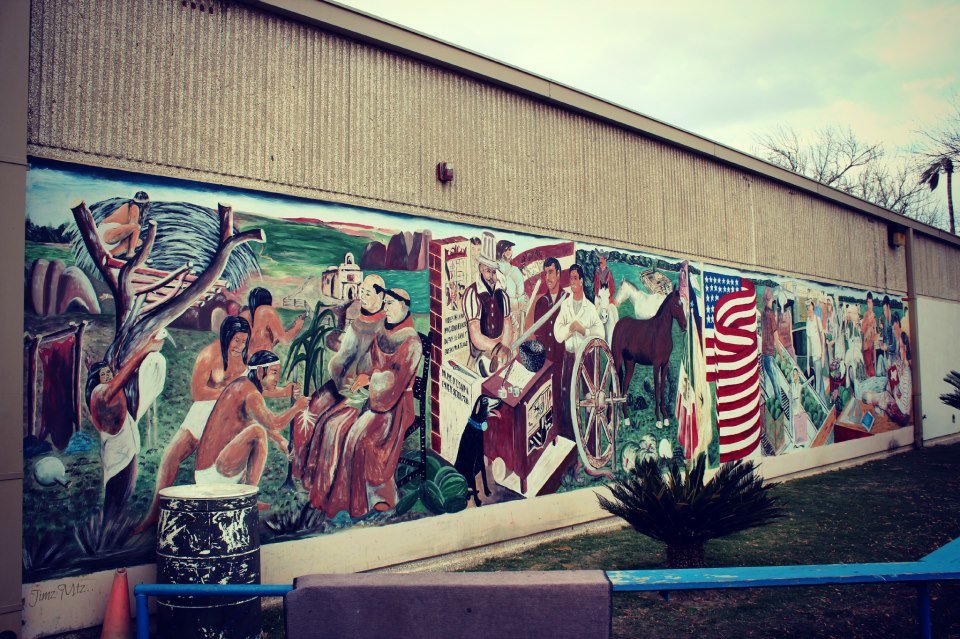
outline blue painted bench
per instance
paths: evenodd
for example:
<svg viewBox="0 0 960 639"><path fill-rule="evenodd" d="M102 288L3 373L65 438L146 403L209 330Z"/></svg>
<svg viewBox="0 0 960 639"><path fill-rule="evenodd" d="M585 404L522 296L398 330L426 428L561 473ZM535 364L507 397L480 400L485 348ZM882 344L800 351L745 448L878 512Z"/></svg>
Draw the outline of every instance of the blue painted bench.
<svg viewBox="0 0 960 639"><path fill-rule="evenodd" d="M668 600L670 591L714 589L834 585L842 584L893 583L916 583L918 591L918 607L921 636L931 638L930 598L929 587L932 582L960 580L960 537L916 562L807 565L661 570L607 571L613 592L657 591Z"/></svg>
<svg viewBox="0 0 960 639"><path fill-rule="evenodd" d="M932 630L930 611L930 583L945 581L960 581L960 537L915 562L774 566L668 570L606 571L613 592L657 591L668 599L670 591L689 590L885 583L916 583L918 592L919 623L922 637L931 638ZM251 585L196 585L140 584L135 587L137 626L137 639L148 639L148 597L160 595L185 595L204 596L227 595L285 596L293 590L293 585L275 584Z"/></svg>

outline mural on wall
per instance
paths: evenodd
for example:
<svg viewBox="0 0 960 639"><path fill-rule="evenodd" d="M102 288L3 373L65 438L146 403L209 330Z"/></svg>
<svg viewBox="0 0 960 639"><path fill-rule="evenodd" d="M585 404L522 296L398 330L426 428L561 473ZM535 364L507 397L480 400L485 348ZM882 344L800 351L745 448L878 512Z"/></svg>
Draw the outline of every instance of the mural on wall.
<svg viewBox="0 0 960 639"><path fill-rule="evenodd" d="M911 426L909 313L899 297L666 257L230 188L39 161L28 172L25 281L24 402L24 581L30 581L153 561L159 490L175 484L241 482L260 486L262 540L267 543L455 512L600 484L648 459L670 467L706 454L712 465L736 459L788 454Z"/></svg>

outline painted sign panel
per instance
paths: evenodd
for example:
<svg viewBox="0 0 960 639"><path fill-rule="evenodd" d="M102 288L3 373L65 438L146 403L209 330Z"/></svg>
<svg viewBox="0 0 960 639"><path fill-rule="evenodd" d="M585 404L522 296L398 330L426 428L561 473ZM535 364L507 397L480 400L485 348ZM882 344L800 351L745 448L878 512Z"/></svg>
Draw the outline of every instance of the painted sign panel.
<svg viewBox="0 0 960 639"><path fill-rule="evenodd" d="M598 485L650 458L665 467L706 454L712 466L735 459L791 454L911 426L909 313L899 297L668 257L257 192L39 161L28 172L25 283L24 581L29 582L154 561L158 489L184 483L245 483L259 486L263 544L432 516L454 517L460 511Z"/></svg>

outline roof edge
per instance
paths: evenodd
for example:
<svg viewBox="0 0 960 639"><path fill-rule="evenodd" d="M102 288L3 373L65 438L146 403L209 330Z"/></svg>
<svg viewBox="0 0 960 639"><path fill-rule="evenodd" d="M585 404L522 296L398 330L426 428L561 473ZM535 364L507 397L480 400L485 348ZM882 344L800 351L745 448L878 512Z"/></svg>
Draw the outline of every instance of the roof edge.
<svg viewBox="0 0 960 639"><path fill-rule="evenodd" d="M670 144L819 197L887 223L911 228L920 233L960 248L960 238L935 227L914 220L803 176L781 168L754 156L547 78L330 0L239 0L245 4L298 21L315 25L340 35L427 62L525 95L559 108L575 112Z"/></svg>

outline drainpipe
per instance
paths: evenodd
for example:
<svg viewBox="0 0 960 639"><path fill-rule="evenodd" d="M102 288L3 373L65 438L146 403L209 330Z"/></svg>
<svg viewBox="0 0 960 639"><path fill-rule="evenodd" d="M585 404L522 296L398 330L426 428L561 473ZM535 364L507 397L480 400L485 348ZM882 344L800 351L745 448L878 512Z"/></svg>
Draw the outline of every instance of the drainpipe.
<svg viewBox="0 0 960 639"><path fill-rule="evenodd" d="M923 447L923 421L925 417L922 410L920 352L918 307L916 290L914 260L914 230L911 226L906 231L905 254L907 289L907 299L909 306L909 312L910 342L912 358L911 370L912 374L912 410L914 418L914 446L919 449Z"/></svg>

